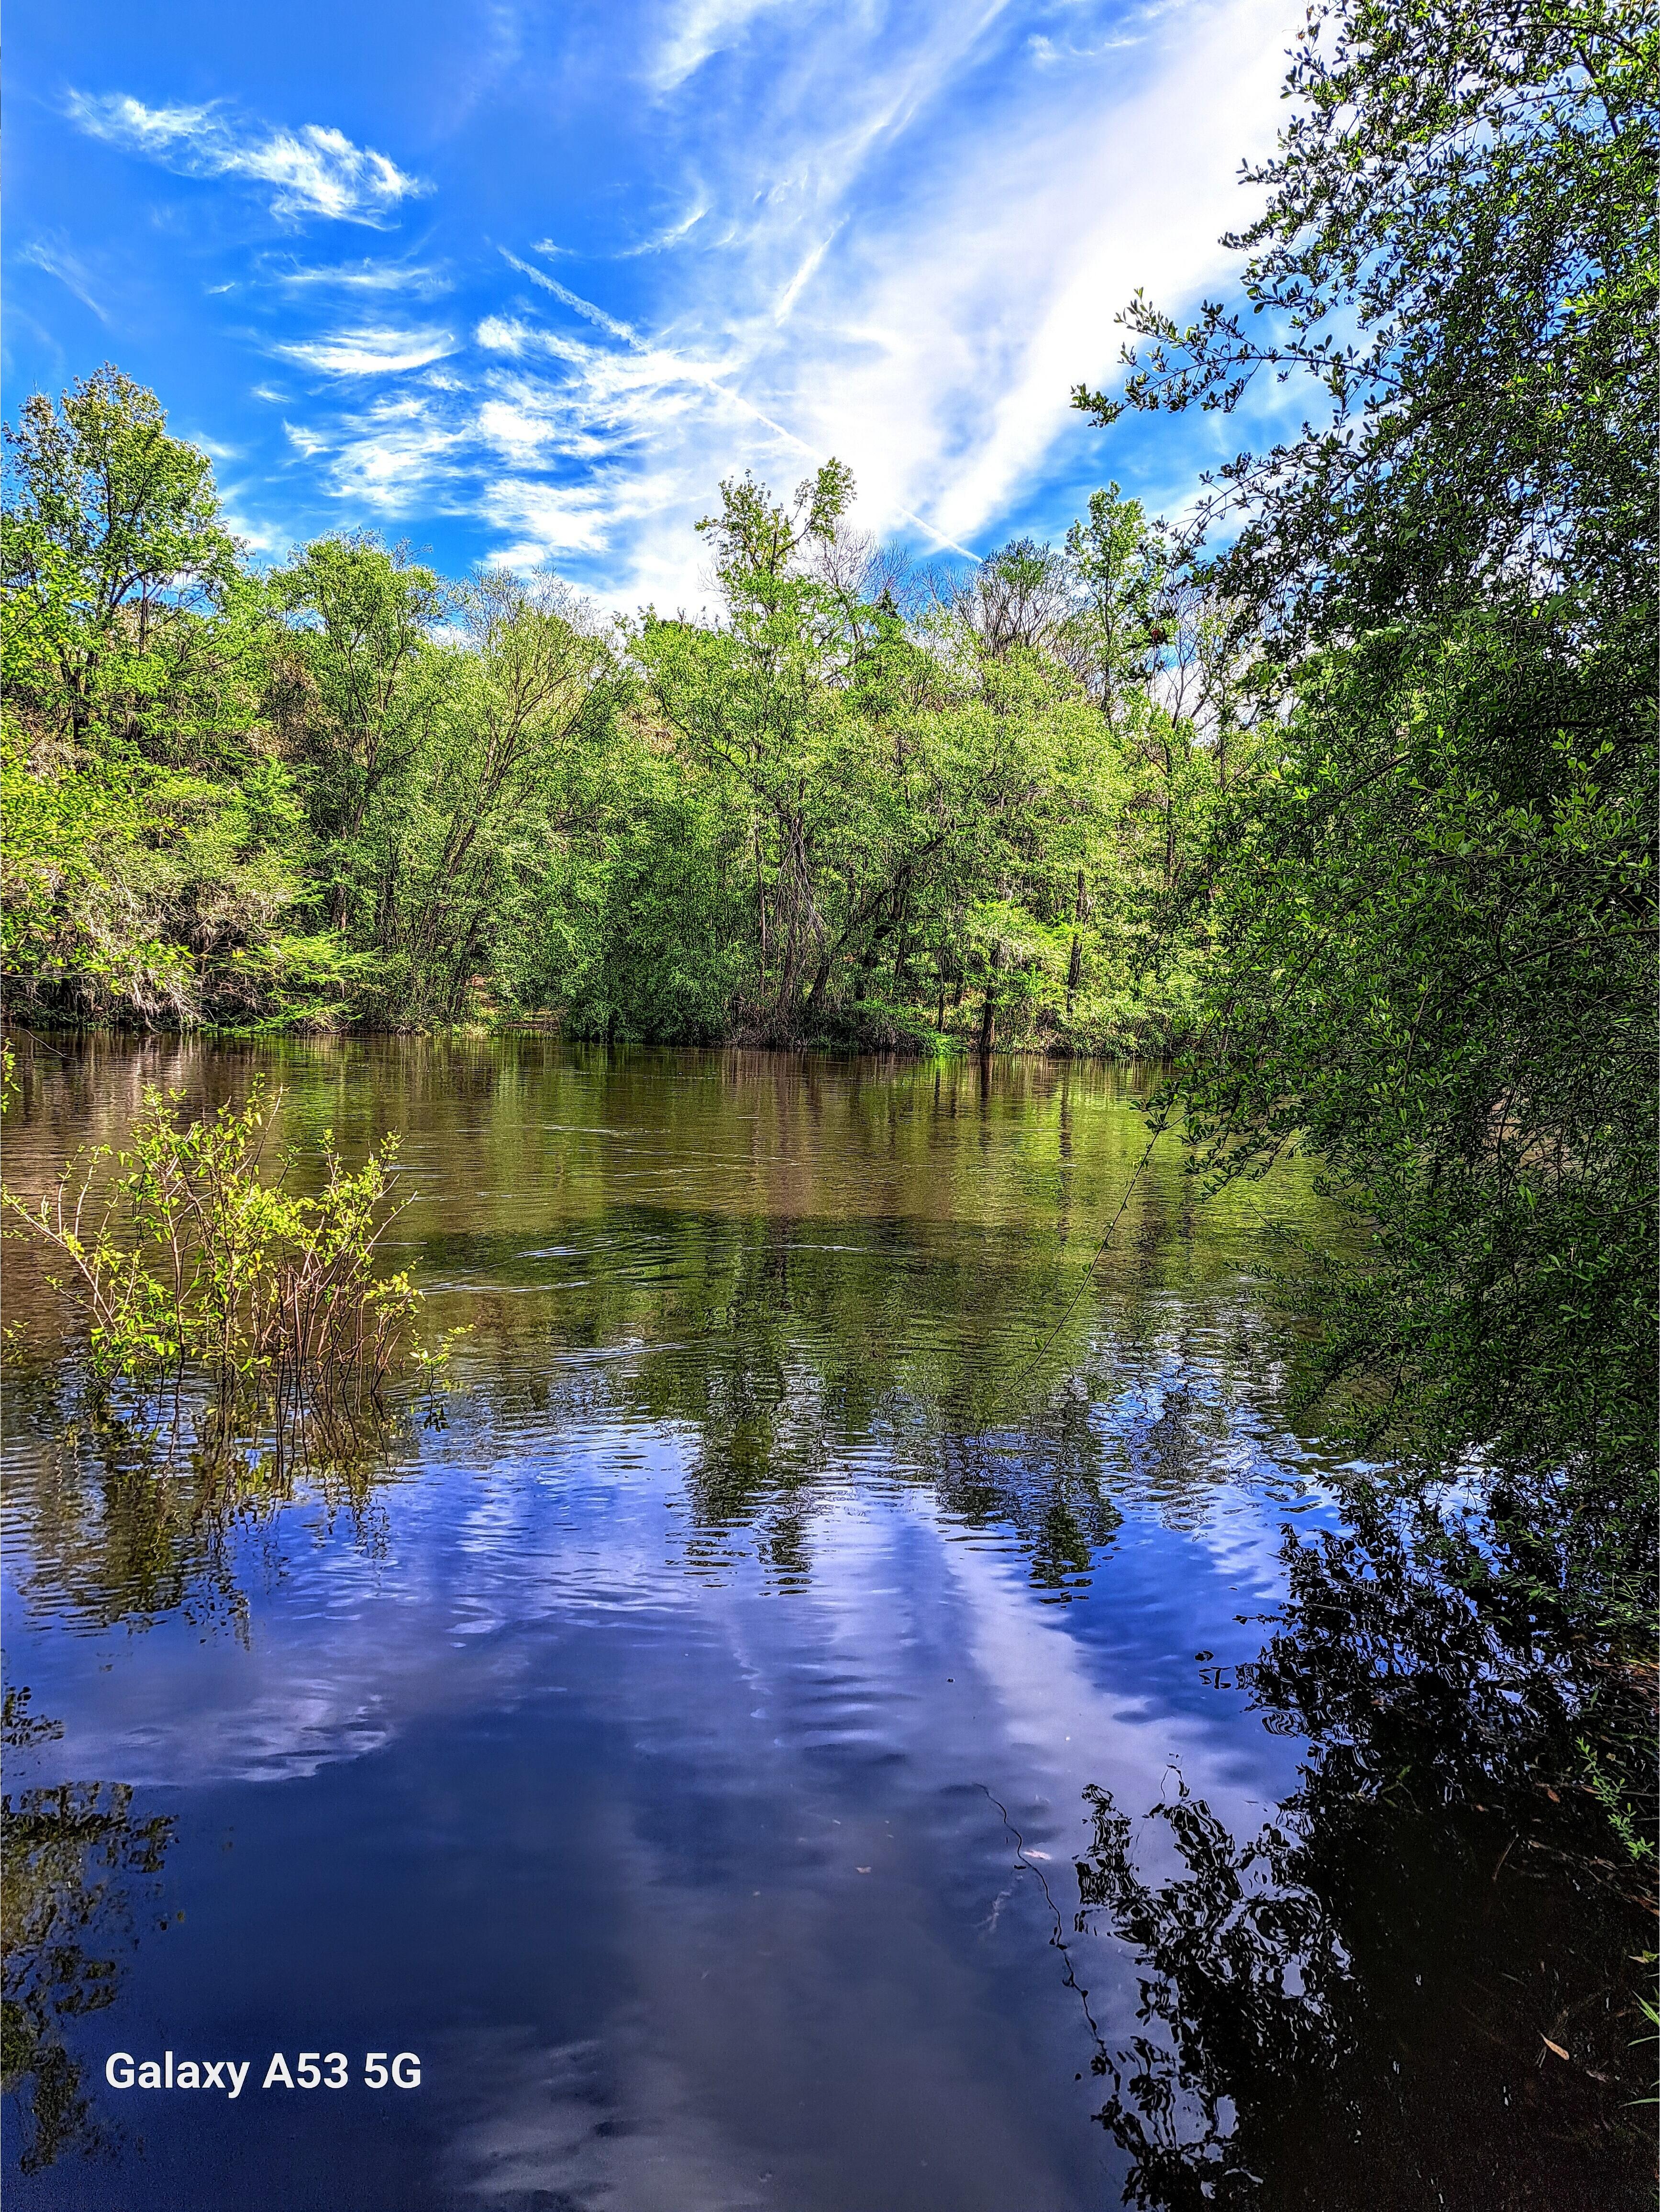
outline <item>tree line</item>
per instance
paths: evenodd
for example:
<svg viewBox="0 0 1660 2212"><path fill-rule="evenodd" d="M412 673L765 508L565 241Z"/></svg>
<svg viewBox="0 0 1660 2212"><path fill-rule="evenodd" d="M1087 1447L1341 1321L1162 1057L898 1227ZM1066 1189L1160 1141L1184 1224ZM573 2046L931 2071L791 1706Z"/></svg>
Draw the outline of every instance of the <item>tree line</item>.
<svg viewBox="0 0 1660 2212"><path fill-rule="evenodd" d="M699 1043L725 1041L1095 1050L1169 1042L1186 1023L1190 975L1147 959L1158 910L1200 861L1210 810L1243 770L1249 650L1170 533L1111 487L1059 548L1017 542L962 580L917 576L849 526L852 474L833 461L783 501L747 476L727 480L704 524L719 612L606 620L557 578L487 570L454 580L367 532L327 534L258 572L226 527L208 456L170 434L157 398L107 365L52 401L34 394L6 432L6 975L15 1009L36 1018L209 1022L244 1029L444 1024L535 1013L576 1037Z"/></svg>

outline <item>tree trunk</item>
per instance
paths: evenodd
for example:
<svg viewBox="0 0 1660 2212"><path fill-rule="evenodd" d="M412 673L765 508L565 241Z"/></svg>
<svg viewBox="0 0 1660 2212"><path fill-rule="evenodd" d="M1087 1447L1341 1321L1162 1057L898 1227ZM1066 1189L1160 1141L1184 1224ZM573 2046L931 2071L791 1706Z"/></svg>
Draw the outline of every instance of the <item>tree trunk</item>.
<svg viewBox="0 0 1660 2212"><path fill-rule="evenodd" d="M1080 867L1078 872L1074 922L1066 989L1066 1013L1068 1019L1072 1016L1074 1000L1081 975L1081 927L1085 908L1085 872Z"/></svg>
<svg viewBox="0 0 1660 2212"><path fill-rule="evenodd" d="M760 824L757 817L752 819L752 841L755 860L761 984L759 996L764 1000L769 959L768 917L764 885Z"/></svg>
<svg viewBox="0 0 1660 2212"><path fill-rule="evenodd" d="M897 892L897 911L894 918L895 949L892 967L891 991L895 1006L903 1004L907 962L912 881L909 870L903 873Z"/></svg>
<svg viewBox="0 0 1660 2212"><path fill-rule="evenodd" d="M977 1050L982 1059L989 1055L994 1047L995 1023L995 981L997 970L1002 966L1002 947L1000 944L994 946L990 957L988 975L982 1004Z"/></svg>
<svg viewBox="0 0 1660 2212"><path fill-rule="evenodd" d="M1174 755L1172 747L1167 741L1163 748L1165 768L1164 812L1165 830L1164 887L1167 893L1174 887L1176 852Z"/></svg>

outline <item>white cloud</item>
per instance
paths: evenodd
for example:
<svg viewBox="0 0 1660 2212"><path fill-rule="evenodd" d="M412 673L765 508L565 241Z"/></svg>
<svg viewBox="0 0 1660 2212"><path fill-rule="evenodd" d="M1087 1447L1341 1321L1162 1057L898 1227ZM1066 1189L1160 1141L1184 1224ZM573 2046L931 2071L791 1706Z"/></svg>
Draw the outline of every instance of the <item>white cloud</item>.
<svg viewBox="0 0 1660 2212"><path fill-rule="evenodd" d="M682 219L636 244L619 250L615 258L623 259L664 252L682 243L710 211L708 202L700 202ZM543 252L559 252L544 240L535 249Z"/></svg>
<svg viewBox="0 0 1660 2212"><path fill-rule="evenodd" d="M310 368L332 376L377 374L410 370L426 366L453 351L456 341L449 331L434 328L414 330L380 326L344 330L321 338L280 344L276 350Z"/></svg>
<svg viewBox="0 0 1660 2212"><path fill-rule="evenodd" d="M38 240L23 246L18 258L57 279L102 322L108 324L111 317L91 289L94 280L80 259L61 244Z"/></svg>
<svg viewBox="0 0 1660 2212"><path fill-rule="evenodd" d="M808 252L781 294L774 313L774 323L782 324L787 318L798 298L816 273L836 232L843 226L838 222L832 230Z"/></svg>
<svg viewBox="0 0 1660 2212"><path fill-rule="evenodd" d="M446 362L409 380L398 415L339 418L319 459L331 489L392 511L470 513L515 557L567 557L588 585L622 602L697 603L706 550L690 531L724 475L747 466L782 490L834 453L856 471L860 527L907 537L919 550L983 552L1067 482L1120 475L1126 439L1142 439L1137 488L1170 506L1189 495L1195 461L1231 433L1210 417L1161 432L1167 480L1148 478L1153 437L1134 424L1113 441L1087 428L1068 406L1073 384L1110 378L1122 335L1114 318L1138 286L1178 308L1229 266L1216 237L1245 216L1235 181L1239 159L1272 143L1291 0L1073 0L922 1L906 18L738 3L681 6L666 20L653 80L668 89L719 52L733 64L700 81L696 101L660 99L649 198L692 212L642 248L596 255L579 285L503 248L507 290L474 301L469 337L423 349L437 332L344 331L288 349L310 366L350 375ZM571 256L546 239L531 249L575 277ZM1031 66L1037 34L1048 35L1053 67Z"/></svg>
<svg viewBox="0 0 1660 2212"><path fill-rule="evenodd" d="M522 533L522 540L512 548L517 556L506 564L522 569L562 553L598 551L606 544L609 505L598 483L570 489L537 479L508 479L491 488L485 500L485 515L496 528L508 533Z"/></svg>
<svg viewBox="0 0 1660 2212"><path fill-rule="evenodd" d="M673 453L687 476L684 512L702 511L717 477L745 461L792 481L800 458L843 457L859 477L862 525L983 550L1074 441L1110 459L1068 404L1074 383L1110 378L1122 336L1114 319L1139 284L1177 304L1219 278L1230 262L1216 239L1243 214L1235 179L1240 156L1272 143L1288 0L1195 0L1184 8L1068 8L1052 69L1006 68L1026 50L1034 12L939 3L909 35L835 10L793 30L788 64L744 79L742 115L712 112L699 137L700 184L727 218L724 254L683 253L666 268L653 342L721 361L696 418L641 428L658 467ZM752 26L748 13L689 9L682 27L734 46ZM735 414L750 427L734 444Z"/></svg>
<svg viewBox="0 0 1660 2212"><path fill-rule="evenodd" d="M395 294L423 300L441 296L453 289L453 280L446 270L429 266L366 261L354 264L309 267L295 266L271 272L271 280L289 289L316 289L349 293Z"/></svg>
<svg viewBox="0 0 1660 2212"><path fill-rule="evenodd" d="M404 514L417 505L429 514L458 503L451 489L469 443L466 432L447 422L424 394L412 392L384 398L357 415L344 416L331 426L327 443L330 488L338 499L388 515Z"/></svg>
<svg viewBox="0 0 1660 2212"><path fill-rule="evenodd" d="M195 177L234 176L271 187L271 211L283 219L314 216L374 226L386 224L404 199L429 189L374 149L357 147L339 131L311 123L292 131L260 124L237 124L216 104L149 107L126 94L96 95L71 92L66 103L69 118L88 134L143 155L179 174Z"/></svg>
<svg viewBox="0 0 1660 2212"><path fill-rule="evenodd" d="M308 425L294 423L284 418L283 428L290 441L301 458L309 460L328 454L331 449L331 441L322 432ZM255 396L277 400L280 395L259 390Z"/></svg>
<svg viewBox="0 0 1660 2212"><path fill-rule="evenodd" d="M611 316L605 311L503 248L502 256L512 266L585 319L612 336L630 343L636 343L637 334L631 327Z"/></svg>
<svg viewBox="0 0 1660 2212"><path fill-rule="evenodd" d="M649 69L650 81L659 91L670 91L682 83L714 55L739 44L759 16L781 9L784 0L682 0L682 4L670 9L665 32Z"/></svg>

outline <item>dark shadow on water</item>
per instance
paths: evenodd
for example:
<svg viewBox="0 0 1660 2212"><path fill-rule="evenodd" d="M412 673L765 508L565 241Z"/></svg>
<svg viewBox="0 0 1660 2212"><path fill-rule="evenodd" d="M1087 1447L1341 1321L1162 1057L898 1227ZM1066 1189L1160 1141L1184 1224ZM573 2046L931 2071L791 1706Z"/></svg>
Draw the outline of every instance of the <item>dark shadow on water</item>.
<svg viewBox="0 0 1660 2212"><path fill-rule="evenodd" d="M1309 1738L1299 1789L1243 1843L1184 1784L1137 1825L1102 1788L1088 1792L1095 1834L1077 1869L1079 1909L1070 1937L1105 1936L1133 1954L1140 2028L1123 2041L1099 2040L1095 2067L1112 2092L1098 2117L1131 2160L1125 2201L1158 2212L1249 2205L1284 2212L1462 2208L1475 2212L1599 2212L1654 2202L1653 2124L1643 2106L1652 2047L1637 1999L1652 1981L1653 1918L1593 1796L1571 1782L1576 1747L1594 1740L1612 1757L1648 1759L1652 1719L1604 1653L1546 1644L1536 1624L1450 1580L1402 1534L1362 1516L1362 1530L1286 1544L1291 1595L1260 1660L1242 1673L1267 1727Z"/></svg>
<svg viewBox="0 0 1660 2212"><path fill-rule="evenodd" d="M37 2174L70 2151L94 2157L119 2148L109 2130L94 2118L82 2061L65 2046L76 2022L112 2004L121 1984L119 1954L136 1945L147 1900L154 1897L175 1824L167 1817L137 1818L131 1788L105 1782L26 1790L0 1797L0 2082L15 2117L7 2130L21 2173ZM54 1735L56 1724L28 1715L28 1691L7 1690L1 1735L9 1753Z"/></svg>

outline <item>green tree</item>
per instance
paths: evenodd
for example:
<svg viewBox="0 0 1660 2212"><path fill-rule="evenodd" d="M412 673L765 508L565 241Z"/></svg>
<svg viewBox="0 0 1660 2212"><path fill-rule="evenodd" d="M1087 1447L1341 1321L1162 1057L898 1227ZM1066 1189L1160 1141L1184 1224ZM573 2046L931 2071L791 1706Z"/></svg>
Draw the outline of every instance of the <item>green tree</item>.
<svg viewBox="0 0 1660 2212"><path fill-rule="evenodd" d="M475 969L496 976L526 933L537 930L538 908L555 896L567 832L576 752L599 741L624 685L609 641L570 591L550 577L530 582L493 571L457 588L453 604L466 643L442 656L419 783L396 819L394 872L383 900L387 956L397 960L412 1011L453 1020L463 1012Z"/></svg>
<svg viewBox="0 0 1660 2212"><path fill-rule="evenodd" d="M168 434L155 397L108 366L52 402L34 393L6 434L6 498L0 520L4 650L5 968L14 999L36 1014L187 1019L244 998L236 963L252 948L263 952L301 890L288 848L294 821L284 773L259 726L259 705L273 632L265 596L224 528L208 456Z"/></svg>
<svg viewBox="0 0 1660 2212"><path fill-rule="evenodd" d="M327 873L324 898L327 921L335 930L373 910L381 871L369 830L374 813L399 794L429 736L441 692L441 663L430 634L448 611L448 599L435 573L364 533L323 537L301 550L271 580L272 595L289 623L286 649L272 677L270 707L292 761Z"/></svg>
<svg viewBox="0 0 1660 2212"><path fill-rule="evenodd" d="M238 576L239 548L225 527L209 457L166 433L166 416L155 396L108 364L52 401L40 392L25 398L17 426L4 426L6 501L0 520L0 587L5 593L7 695L80 745L113 712L117 735L140 733L148 702L177 679L206 616L219 605Z"/></svg>
<svg viewBox="0 0 1660 2212"><path fill-rule="evenodd" d="M1183 920L1215 933L1203 1042L1177 1079L1201 1162L1222 1178L1256 1172L1286 1148L1316 1152L1372 1239L1365 1264L1324 1268L1310 1294L1323 1329L1305 1374L1353 1431L1422 1473L1468 1469L1527 1577L1579 1613L1620 1614L1645 1586L1654 1540L1653 748L1655 173L1655 27L1594 0L1420 0L1404 9L1335 0L1311 11L1286 87L1301 107L1256 178L1268 203L1239 246L1249 318L1213 301L1185 328L1140 302L1129 319L1151 344L1117 398L1079 393L1090 411L1237 405L1257 372L1312 377L1330 398L1330 420L1222 472L1211 511L1237 531L1208 577L1264 626L1256 694L1285 719L1264 724L1268 772L1231 799Z"/></svg>
<svg viewBox="0 0 1660 2212"><path fill-rule="evenodd" d="M1437 619L1481 596L1523 606L1567 598L1563 619L1602 629L1651 611L1656 396L1651 337L1657 283L1655 84L1660 75L1660 33L1651 18L1609 0L1322 0L1310 9L1285 87L1298 109L1273 156L1244 175L1268 196L1257 222L1223 242L1245 256L1237 284L1249 313L1212 300L1185 325L1138 296L1126 319L1145 343L1120 394L1076 389L1075 402L1102 423L1130 408L1232 410L1260 374L1311 383L1330 404L1328 417L1263 454L1242 453L1219 474L1209 514L1238 526L1225 563L1229 583L1269 618L1282 650L1382 621Z"/></svg>

